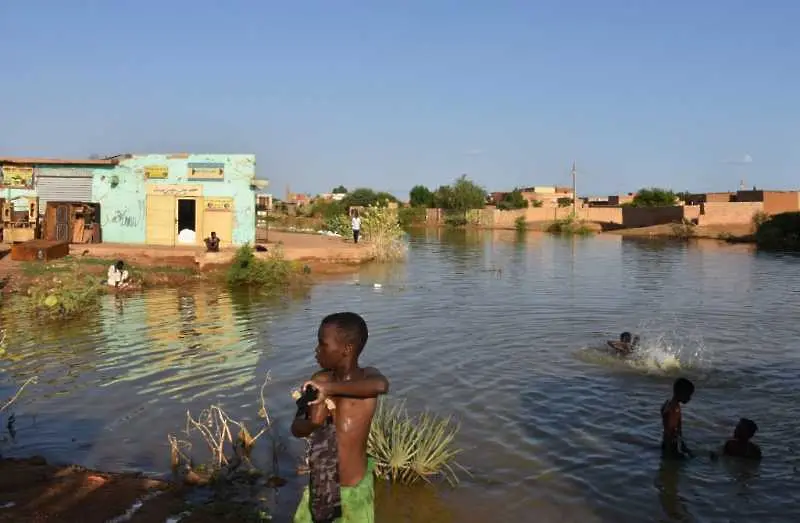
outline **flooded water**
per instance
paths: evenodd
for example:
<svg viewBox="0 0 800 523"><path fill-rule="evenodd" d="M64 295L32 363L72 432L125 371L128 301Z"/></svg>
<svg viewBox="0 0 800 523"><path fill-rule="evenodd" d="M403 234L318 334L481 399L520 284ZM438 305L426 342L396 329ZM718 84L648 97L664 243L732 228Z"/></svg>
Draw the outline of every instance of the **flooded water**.
<svg viewBox="0 0 800 523"><path fill-rule="evenodd" d="M509 232L475 233L431 231L414 235L407 265L364 268L360 274L315 286L305 297L265 303L213 289L160 290L119 300L109 295L97 316L59 330L9 324L9 346L2 362L4 393L33 373L41 377L16 407L17 440L0 446L6 454L42 456L98 468L162 473L168 469L167 433L181 430L185 412L219 402L238 417L254 419L259 385L268 369L274 378L267 391L269 405L285 435L293 412L289 390L312 372L316 330L320 318L333 311L352 310L363 314L372 330L363 361L380 367L392 381L392 396L406 399L409 407L456 415L461 424L462 463L473 473L458 487L380 488L378 522L595 521L800 521L800 487L797 450L800 413L800 259L752 253L748 247L721 245L715 242L662 243L607 236L571 240L530 233L522 239ZM698 391L685 409L684 432L700 458L678 466L659 463L660 405L670 396L672 379L681 373L694 380ZM707 453L718 448L741 416L752 417L761 427L756 439L766 456L760 466L710 461ZM643 336L642 354L631 362L611 358L596 349L625 329ZM295 478L279 493L278 521L288 521L305 478ZM300 456L303 444L290 442L289 452Z"/></svg>

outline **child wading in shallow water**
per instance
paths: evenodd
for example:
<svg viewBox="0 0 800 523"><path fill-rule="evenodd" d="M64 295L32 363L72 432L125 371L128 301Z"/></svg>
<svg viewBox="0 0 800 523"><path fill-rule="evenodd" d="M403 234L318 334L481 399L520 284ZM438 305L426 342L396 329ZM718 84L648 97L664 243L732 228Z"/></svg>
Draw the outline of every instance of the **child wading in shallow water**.
<svg viewBox="0 0 800 523"><path fill-rule="evenodd" d="M367 341L368 331L365 321L356 313L344 312L330 315L323 319L318 331L316 358L321 368L303 387L304 392L310 387L316 391L316 398L309 403L309 409L294 420L291 429L294 437L311 439L311 449L309 463L310 485L305 489L294 518L295 523L329 522L374 523L374 484L372 460L367 457L367 441L373 416L377 405L377 397L388 392L388 380L375 368L359 366L358 359Z"/></svg>
<svg viewBox="0 0 800 523"><path fill-rule="evenodd" d="M741 418L734 431L733 438L726 442L723 449L723 455L727 456L758 460L762 458L760 447L751 441L758 430L758 427L754 421L746 418Z"/></svg>
<svg viewBox="0 0 800 523"><path fill-rule="evenodd" d="M681 404L685 404L689 402L694 392L694 386L691 381L685 378L678 378L675 382L673 388L673 395L671 399L664 403L661 409L662 422L663 426L662 447L662 456L665 458L681 459L687 457L693 457L692 453L688 448L683 440Z"/></svg>

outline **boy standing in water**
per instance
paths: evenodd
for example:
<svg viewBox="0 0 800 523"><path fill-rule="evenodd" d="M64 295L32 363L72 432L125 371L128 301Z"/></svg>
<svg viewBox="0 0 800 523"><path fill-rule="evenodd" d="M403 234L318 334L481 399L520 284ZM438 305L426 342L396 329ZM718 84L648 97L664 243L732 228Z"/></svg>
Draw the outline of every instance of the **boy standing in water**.
<svg viewBox="0 0 800 523"><path fill-rule="evenodd" d="M323 319L318 331L318 345L316 349L316 359L322 369L303 385L303 391L309 386L317 391L317 398L309 404L310 408L307 419L297 418L293 421L291 429L294 437L307 438L331 422L335 428L336 450L338 454L338 478L341 500L341 518L335 521L355 523L374 523L374 489L373 464L367 456L367 441L373 416L377 405L377 397L388 392L389 382L376 368L359 366L358 359L368 339L367 325L360 315L350 312L330 314ZM294 518L294 523L309 523L313 521L311 510L312 501L308 486L304 492Z"/></svg>
<svg viewBox="0 0 800 523"><path fill-rule="evenodd" d="M691 381L685 378L679 378L674 382L673 391L673 395L671 399L664 403L661 409L662 422L663 426L662 449L662 456L666 458L677 458L692 457L693 455L684 442L682 432L682 421L681 404L685 404L689 402L694 392L694 386Z"/></svg>
<svg viewBox="0 0 800 523"><path fill-rule="evenodd" d="M759 428L754 421L746 418L741 418L734 431L733 438L727 441L724 446L723 455L727 456L758 460L762 458L760 447L751 441L751 440Z"/></svg>

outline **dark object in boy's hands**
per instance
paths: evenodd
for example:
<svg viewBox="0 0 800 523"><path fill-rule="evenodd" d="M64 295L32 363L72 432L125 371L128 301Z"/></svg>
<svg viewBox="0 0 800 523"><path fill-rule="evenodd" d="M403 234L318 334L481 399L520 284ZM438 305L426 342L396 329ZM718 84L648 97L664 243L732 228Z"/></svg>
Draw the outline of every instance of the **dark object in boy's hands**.
<svg viewBox="0 0 800 523"><path fill-rule="evenodd" d="M308 418L309 414L309 403L315 401L319 394L318 390L309 385L305 389L301 397L296 400L297 410L296 417L303 417Z"/></svg>

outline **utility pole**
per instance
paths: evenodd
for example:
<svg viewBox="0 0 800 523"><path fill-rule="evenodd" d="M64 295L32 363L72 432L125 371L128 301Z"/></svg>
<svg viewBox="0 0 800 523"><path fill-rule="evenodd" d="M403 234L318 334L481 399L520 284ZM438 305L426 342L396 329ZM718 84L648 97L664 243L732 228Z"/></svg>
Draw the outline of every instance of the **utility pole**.
<svg viewBox="0 0 800 523"><path fill-rule="evenodd" d="M573 202L573 214L576 219L578 217L577 210L577 202L576 179L576 165L575 161L573 161L571 173L572 177Z"/></svg>

